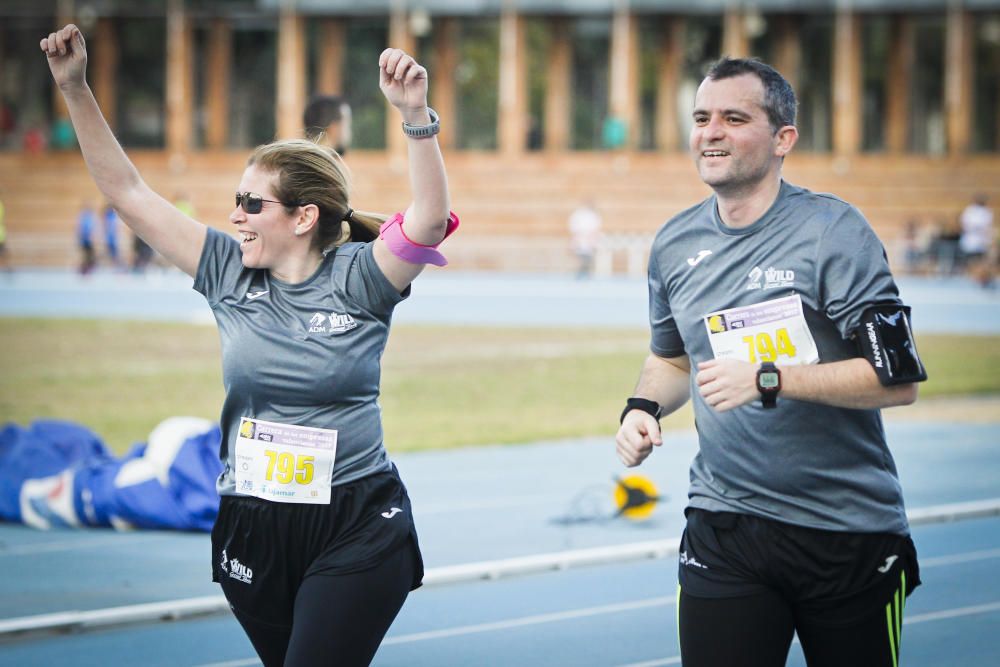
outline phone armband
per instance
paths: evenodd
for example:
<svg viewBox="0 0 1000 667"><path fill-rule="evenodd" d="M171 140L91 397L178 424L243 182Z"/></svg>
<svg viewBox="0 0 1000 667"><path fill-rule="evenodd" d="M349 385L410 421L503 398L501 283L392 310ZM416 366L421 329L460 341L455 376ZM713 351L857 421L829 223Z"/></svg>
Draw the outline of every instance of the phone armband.
<svg viewBox="0 0 1000 667"><path fill-rule="evenodd" d="M927 373L918 355L910 326L910 307L899 304L883 304L868 308L862 315L859 325L854 331L861 355L871 363L881 384L885 386L908 383L921 382L927 380Z"/></svg>

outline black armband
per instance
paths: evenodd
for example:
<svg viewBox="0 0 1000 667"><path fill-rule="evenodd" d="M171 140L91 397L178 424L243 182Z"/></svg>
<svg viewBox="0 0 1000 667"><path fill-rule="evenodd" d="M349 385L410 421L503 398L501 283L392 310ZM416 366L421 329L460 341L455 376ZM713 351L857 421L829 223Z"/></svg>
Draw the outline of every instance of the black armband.
<svg viewBox="0 0 1000 667"><path fill-rule="evenodd" d="M884 304L868 308L862 315L859 325L854 332L861 355L871 363L882 385L887 386L925 381L927 377L925 369L918 355L910 326L910 307L899 304Z"/></svg>

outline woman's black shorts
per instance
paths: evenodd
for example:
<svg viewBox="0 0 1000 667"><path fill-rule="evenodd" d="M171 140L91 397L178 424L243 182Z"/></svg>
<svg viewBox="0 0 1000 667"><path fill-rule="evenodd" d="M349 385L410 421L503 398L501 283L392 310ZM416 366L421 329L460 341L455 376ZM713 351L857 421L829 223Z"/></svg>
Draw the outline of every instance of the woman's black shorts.
<svg viewBox="0 0 1000 667"><path fill-rule="evenodd" d="M307 576L347 574L370 569L411 540L417 560L411 590L421 585L423 571L409 497L394 466L391 471L376 474L346 484L332 487L331 503L322 505L279 503L248 496L222 496L218 518L212 532L213 582L218 582L234 609L261 622L283 627L290 626L295 597L300 584Z"/></svg>

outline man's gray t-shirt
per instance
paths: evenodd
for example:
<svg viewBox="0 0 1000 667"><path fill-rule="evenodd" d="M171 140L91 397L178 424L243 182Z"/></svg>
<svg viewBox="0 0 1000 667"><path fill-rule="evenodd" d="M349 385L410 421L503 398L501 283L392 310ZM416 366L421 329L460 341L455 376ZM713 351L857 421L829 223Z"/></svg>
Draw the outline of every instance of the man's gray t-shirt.
<svg viewBox="0 0 1000 667"><path fill-rule="evenodd" d="M235 495L235 482L233 473L235 444L241 417L337 431L337 452L331 483L339 485L391 468L384 446L379 403L380 360L386 343L392 310L403 298L375 264L371 244L347 243L328 253L315 273L303 283L292 285L271 277L267 270L246 268L236 239L209 228L193 288L205 296L215 315L221 337L224 387L226 396L221 415L223 472L217 483L221 495Z"/></svg>
<svg viewBox="0 0 1000 667"><path fill-rule="evenodd" d="M876 304L899 303L898 290L890 273L883 246L859 211L836 197L816 193L782 182L778 197L767 213L747 228L729 229L719 219L715 195L678 215L660 229L653 243L649 268L651 352L664 358L688 355L691 365L691 392L701 448L691 467L690 506L707 510L747 513L802 526L839 531L909 533L895 465L887 446L880 411L840 408L779 397L776 409L764 409L759 400L728 412L714 412L698 393L695 378L698 363L714 358L726 339L732 352L756 363L778 350L777 365L790 362L789 354L815 349L820 364L859 356L851 334L865 309ZM754 317L781 309L801 300L801 316L784 330L785 338L771 334L743 336L739 327L754 325Z"/></svg>

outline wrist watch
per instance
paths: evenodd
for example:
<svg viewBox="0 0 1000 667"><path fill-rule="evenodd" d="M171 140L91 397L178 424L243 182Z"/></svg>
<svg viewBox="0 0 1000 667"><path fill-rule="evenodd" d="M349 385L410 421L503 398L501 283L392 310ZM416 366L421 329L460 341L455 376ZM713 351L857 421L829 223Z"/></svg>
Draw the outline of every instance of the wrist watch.
<svg viewBox="0 0 1000 667"><path fill-rule="evenodd" d="M624 421L625 416L632 410L636 409L641 410L651 415L658 421L661 417L662 409L660 405L654 401L647 399L636 397L627 398L626 405L620 417L620 424Z"/></svg>
<svg viewBox="0 0 1000 667"><path fill-rule="evenodd" d="M434 136L440 132L440 120L438 115L432 108L427 107L428 115L431 121L429 125L412 125L404 121L402 124L404 134L412 138L425 138Z"/></svg>
<svg viewBox="0 0 1000 667"><path fill-rule="evenodd" d="M763 362L758 369L756 377L756 384L757 388L760 393L762 402L764 408L775 408L777 396L781 389L781 374L779 370L773 362Z"/></svg>

